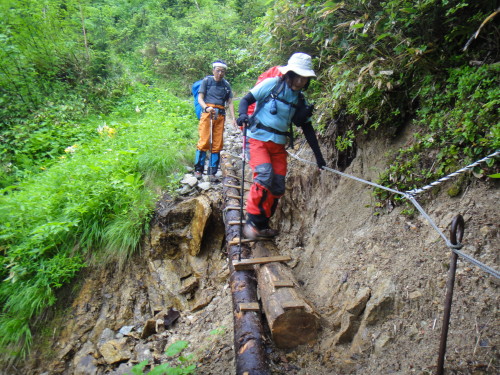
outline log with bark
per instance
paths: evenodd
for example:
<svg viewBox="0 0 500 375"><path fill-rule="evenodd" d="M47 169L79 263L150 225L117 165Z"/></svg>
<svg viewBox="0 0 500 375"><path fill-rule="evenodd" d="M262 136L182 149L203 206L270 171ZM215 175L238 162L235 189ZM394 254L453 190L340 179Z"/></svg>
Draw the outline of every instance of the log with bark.
<svg viewBox="0 0 500 375"><path fill-rule="evenodd" d="M264 333L261 317L261 312L247 306L254 306L257 302L257 289L255 273L253 270L246 270L238 271L234 269L233 260L239 260L240 248L239 244L229 245L232 240L240 237L240 210L230 209L225 211L225 225L230 275L230 283L233 305L234 327L234 339L236 374L241 375L266 375L270 374L268 363L266 358L263 339ZM240 185L240 180L232 176L223 178L224 208L241 206L239 198L241 192L233 186ZM247 243L242 243L241 249L243 258L250 257L250 250ZM227 177L228 171L223 168L223 171ZM235 175L234 170L230 174Z"/></svg>
<svg viewBox="0 0 500 375"><path fill-rule="evenodd" d="M258 288L265 314L275 345L281 348L293 348L302 344L314 342L317 338L320 327L319 315L315 311L310 303L304 298L299 289L299 285L289 268L283 263L273 262L255 266L258 283ZM277 255L271 243L258 242L253 249L253 257L268 257Z"/></svg>

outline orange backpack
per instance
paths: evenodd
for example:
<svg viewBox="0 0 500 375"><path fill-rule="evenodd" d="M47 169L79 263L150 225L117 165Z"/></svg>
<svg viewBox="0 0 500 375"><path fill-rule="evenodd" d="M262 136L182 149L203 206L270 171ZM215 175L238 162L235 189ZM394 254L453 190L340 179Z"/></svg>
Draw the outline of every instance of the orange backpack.
<svg viewBox="0 0 500 375"><path fill-rule="evenodd" d="M279 66L275 66L271 68L262 73L258 78L255 85L259 84L261 82L265 79L267 78L280 77L283 75L279 70ZM247 113L250 117L254 112L256 103L252 103L248 108L248 111Z"/></svg>

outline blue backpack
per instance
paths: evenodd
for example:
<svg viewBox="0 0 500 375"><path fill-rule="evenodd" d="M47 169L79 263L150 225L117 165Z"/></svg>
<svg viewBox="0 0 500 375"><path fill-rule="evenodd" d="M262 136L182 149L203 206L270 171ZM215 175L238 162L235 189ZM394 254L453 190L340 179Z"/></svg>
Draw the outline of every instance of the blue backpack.
<svg viewBox="0 0 500 375"><path fill-rule="evenodd" d="M202 109L198 101L198 94L200 86L203 81L203 79L195 82L192 86L192 90L191 90L194 97L194 106L196 114L198 119L200 119L201 115Z"/></svg>

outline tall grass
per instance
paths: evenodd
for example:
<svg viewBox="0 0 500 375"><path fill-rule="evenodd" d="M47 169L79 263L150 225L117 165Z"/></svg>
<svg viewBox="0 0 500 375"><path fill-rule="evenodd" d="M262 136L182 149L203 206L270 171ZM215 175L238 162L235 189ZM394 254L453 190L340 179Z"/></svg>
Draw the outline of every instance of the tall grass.
<svg viewBox="0 0 500 375"><path fill-rule="evenodd" d="M92 261L122 263L139 248L140 239L146 229L157 196L169 185L175 185L182 173L184 167L193 157L197 124L190 101L182 101L159 89L136 86L133 93L125 98L109 116L95 116L82 126L95 128L95 138L85 144L68 145L67 154L54 164L16 186L3 189L0 200L0 351L4 353L26 355L31 341L30 325L43 310L55 302L55 290L73 279L78 271Z"/></svg>

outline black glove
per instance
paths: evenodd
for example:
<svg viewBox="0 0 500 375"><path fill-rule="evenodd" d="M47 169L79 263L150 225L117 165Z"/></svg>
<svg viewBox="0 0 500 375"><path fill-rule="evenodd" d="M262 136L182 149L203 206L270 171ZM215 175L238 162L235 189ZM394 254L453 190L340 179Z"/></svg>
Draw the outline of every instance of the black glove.
<svg viewBox="0 0 500 375"><path fill-rule="evenodd" d="M247 125L249 121L249 116L245 113L241 114L240 114L237 120L237 122L238 126L243 127Z"/></svg>

